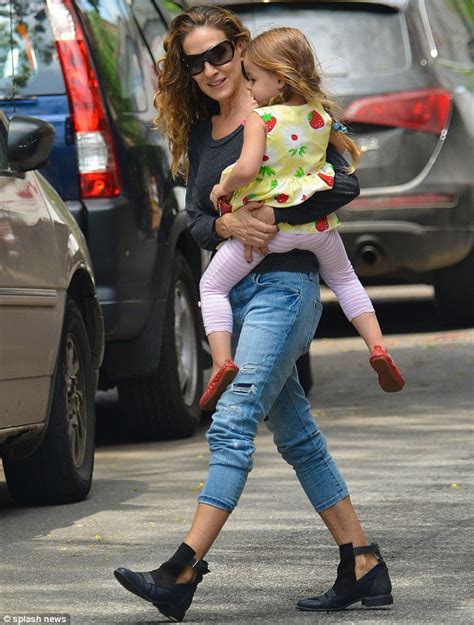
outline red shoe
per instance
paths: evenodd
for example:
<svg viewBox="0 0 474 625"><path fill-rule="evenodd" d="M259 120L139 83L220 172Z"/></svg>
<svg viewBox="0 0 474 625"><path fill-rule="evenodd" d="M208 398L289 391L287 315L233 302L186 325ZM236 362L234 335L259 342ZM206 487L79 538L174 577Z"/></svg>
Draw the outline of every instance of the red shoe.
<svg viewBox="0 0 474 625"><path fill-rule="evenodd" d="M405 382L400 372L392 359L385 349L378 345L376 345L372 350L369 361L372 367L378 375L378 380L381 387L385 392L397 392L403 389Z"/></svg>
<svg viewBox="0 0 474 625"><path fill-rule="evenodd" d="M199 405L202 410L209 411L214 410L220 397L227 387L233 380L238 373L239 369L232 360L228 359L225 362L216 374L210 380L205 391L201 397L199 403Z"/></svg>

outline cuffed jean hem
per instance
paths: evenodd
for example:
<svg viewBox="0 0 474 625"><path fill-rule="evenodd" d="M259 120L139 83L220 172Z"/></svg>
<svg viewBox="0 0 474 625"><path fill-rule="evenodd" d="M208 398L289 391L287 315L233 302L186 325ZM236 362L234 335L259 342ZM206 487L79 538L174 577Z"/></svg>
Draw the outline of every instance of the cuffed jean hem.
<svg viewBox="0 0 474 625"><path fill-rule="evenodd" d="M230 507L226 504L218 500L211 497L205 496L198 496L198 504L205 504L222 510L231 513L234 508Z"/></svg>
<svg viewBox="0 0 474 625"><path fill-rule="evenodd" d="M320 513L331 507L335 505L344 499L349 496L348 490L345 490L330 499L324 503L314 507L317 513Z"/></svg>

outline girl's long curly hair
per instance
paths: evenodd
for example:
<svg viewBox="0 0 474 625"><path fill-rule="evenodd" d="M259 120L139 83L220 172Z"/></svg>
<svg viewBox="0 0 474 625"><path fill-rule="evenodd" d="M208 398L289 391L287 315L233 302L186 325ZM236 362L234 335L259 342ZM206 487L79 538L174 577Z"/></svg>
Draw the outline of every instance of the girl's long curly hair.
<svg viewBox="0 0 474 625"><path fill-rule="evenodd" d="M285 87L281 95L271 101L272 103L288 101L294 93L302 96L309 104L318 102L335 121L339 111L338 107L321 88L321 75L317 68L317 64L314 52L308 40L300 30L288 27L278 27L261 33L249 42L246 48L245 57L250 59L255 65L275 74L285 83ZM362 150L346 133L335 131L341 144L350 152L352 161L349 173L354 171L359 161Z"/></svg>
<svg viewBox="0 0 474 625"><path fill-rule="evenodd" d="M155 125L168 139L172 157L171 171L174 176L181 175L186 176L188 168L187 151L190 130L197 122L209 117L217 112L216 103L203 94L183 64L182 59L183 54L182 43L187 34L200 27L209 27L223 32L225 37L235 43L239 40L246 44L250 39L250 33L243 25L239 18L229 11L221 7L200 6L189 9L174 19L164 41L165 56L157 62L158 76L157 91L154 97L154 105L158 113L155 119Z"/></svg>

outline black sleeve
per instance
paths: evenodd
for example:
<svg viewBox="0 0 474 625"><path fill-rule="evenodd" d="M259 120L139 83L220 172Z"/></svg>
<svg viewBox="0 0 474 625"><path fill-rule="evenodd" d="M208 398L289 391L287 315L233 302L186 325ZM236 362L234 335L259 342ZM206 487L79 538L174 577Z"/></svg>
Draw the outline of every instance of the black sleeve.
<svg viewBox="0 0 474 625"><path fill-rule="evenodd" d="M308 200L294 207L278 208L274 208L275 217L276 223L289 223L292 225L299 225L316 221L337 210L354 199L359 196L360 190L359 183L357 177L353 174L349 175L344 171L348 166L347 162L335 147L329 145L327 151L327 161L333 165L335 173L335 181L334 186L331 190L314 193Z"/></svg>
<svg viewBox="0 0 474 625"><path fill-rule="evenodd" d="M218 244L225 240L216 235L214 225L218 215L210 215L199 203L196 181L199 159L199 154L196 142L191 139L188 146L189 170L186 191L186 204L187 224L194 239L199 247L210 251L214 251Z"/></svg>

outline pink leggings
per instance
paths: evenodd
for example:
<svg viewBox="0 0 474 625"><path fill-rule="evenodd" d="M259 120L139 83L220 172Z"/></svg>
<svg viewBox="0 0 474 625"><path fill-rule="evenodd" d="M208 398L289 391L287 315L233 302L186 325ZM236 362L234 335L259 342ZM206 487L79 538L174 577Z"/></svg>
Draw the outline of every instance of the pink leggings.
<svg viewBox="0 0 474 625"><path fill-rule="evenodd" d="M324 233L306 234L277 233L268 246L270 253L282 253L297 249L309 250L315 254L319 262L320 274L326 284L335 294L346 316L350 321L361 314L374 311L371 301L355 273L346 253L341 237L337 231L333 230ZM252 263L247 263L244 257L244 246L238 239L229 239L218 250L201 278L200 287L202 313L206 334L218 331L232 332L233 324L232 310L228 297L231 289L253 269L264 257L254 250Z"/></svg>

